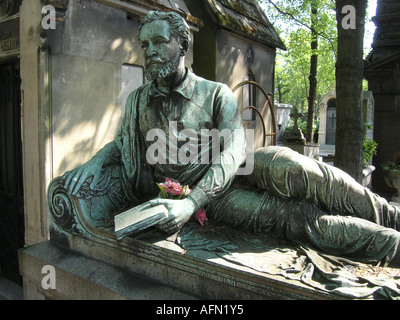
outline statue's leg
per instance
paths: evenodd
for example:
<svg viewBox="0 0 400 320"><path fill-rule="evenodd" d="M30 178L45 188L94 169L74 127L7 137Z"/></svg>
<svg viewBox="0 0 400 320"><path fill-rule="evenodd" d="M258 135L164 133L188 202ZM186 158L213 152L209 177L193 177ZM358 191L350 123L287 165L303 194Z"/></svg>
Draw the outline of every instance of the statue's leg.
<svg viewBox="0 0 400 320"><path fill-rule="evenodd" d="M398 209L387 202L384 198L380 197L361 185L345 172L327 164L299 154L288 148L282 147L268 147L257 149L254 154L254 170L252 174L246 177L250 184L285 199L306 199L330 214L351 215L368 220L383 226L400 230L400 213Z"/></svg>
<svg viewBox="0 0 400 320"><path fill-rule="evenodd" d="M286 199L269 195L265 192L257 192L239 188L232 188L222 197L211 203L208 208L208 214L213 219L229 225L254 232L260 235L271 235L290 240L303 245L310 245L330 254L362 259L366 262L379 261L394 267L400 267L400 254L399 250L400 232L376 224L366 220L350 216L341 216L328 214L315 205L304 200Z"/></svg>

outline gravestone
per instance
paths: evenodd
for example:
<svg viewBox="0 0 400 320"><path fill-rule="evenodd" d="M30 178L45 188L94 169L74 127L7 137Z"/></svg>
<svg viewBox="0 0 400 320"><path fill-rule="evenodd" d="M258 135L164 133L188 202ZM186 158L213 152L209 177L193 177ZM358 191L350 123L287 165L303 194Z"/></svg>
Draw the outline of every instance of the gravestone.
<svg viewBox="0 0 400 320"><path fill-rule="evenodd" d="M283 138L282 134L288 125L290 118L290 113L293 106L289 104L283 104L279 103L274 105L275 109L276 118L276 122L278 126L277 131L278 129L277 139L277 143L282 143Z"/></svg>
<svg viewBox="0 0 400 320"><path fill-rule="evenodd" d="M330 144L334 145L335 144L336 110L336 92L332 87L331 90L322 98L319 106L320 112L319 142L321 145ZM372 139L373 137L374 111L374 98L371 91L364 91L363 94L363 123L372 126L372 127L366 129L365 134L368 137Z"/></svg>
<svg viewBox="0 0 400 320"><path fill-rule="evenodd" d="M324 161L333 164L335 156L336 122L336 92L332 87L329 92L322 98L319 106L320 112L319 143L324 151L321 155ZM373 95L371 91L363 91L363 111L364 135L373 140L374 132L374 114L375 104ZM363 170L363 185L367 187L371 187L372 172L375 170L375 166L370 165Z"/></svg>
<svg viewBox="0 0 400 320"><path fill-rule="evenodd" d="M363 94L363 114L364 132L364 136L369 139L374 140L374 120L375 104L373 95L371 91L364 91ZM372 188L372 174L376 168L372 165L373 157L367 166L363 170L363 177L362 184L368 188Z"/></svg>
<svg viewBox="0 0 400 320"><path fill-rule="evenodd" d="M374 99L373 94L371 91L364 91L363 94L363 121L365 125L364 128L364 132L365 136L371 139L375 138L374 137L374 128L373 130L374 122L375 103Z"/></svg>
<svg viewBox="0 0 400 320"><path fill-rule="evenodd" d="M292 118L294 122L293 128L287 133L286 132L283 141L283 145L290 148L295 151L305 156L318 159L319 157L319 144L307 142L305 138L303 133L298 124L298 119L304 116L294 107L290 113L290 118Z"/></svg>
<svg viewBox="0 0 400 320"><path fill-rule="evenodd" d="M327 137L327 117L328 103L331 99L335 99L336 97L336 93L335 88L331 87L328 93L324 95L319 104L320 116L319 114L320 119L319 136L319 145L324 145L328 143L326 141Z"/></svg>

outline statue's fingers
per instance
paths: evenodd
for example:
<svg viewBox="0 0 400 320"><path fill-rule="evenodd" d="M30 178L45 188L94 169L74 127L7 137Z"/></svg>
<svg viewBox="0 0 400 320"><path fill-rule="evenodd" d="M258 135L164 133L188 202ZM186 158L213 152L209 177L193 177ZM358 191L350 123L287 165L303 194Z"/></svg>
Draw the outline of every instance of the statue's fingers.
<svg viewBox="0 0 400 320"><path fill-rule="evenodd" d="M62 178L64 179L64 188L67 189L69 188L69 185L73 177L73 175L71 171L69 171L65 173Z"/></svg>
<svg viewBox="0 0 400 320"><path fill-rule="evenodd" d="M174 233L179 230L179 228L176 222L177 221L171 220L173 221L169 221L169 222L157 225L158 228L163 231L167 233Z"/></svg>
<svg viewBox="0 0 400 320"><path fill-rule="evenodd" d="M66 176L64 187L71 192L74 188L74 186L80 175L80 171L78 170L68 171L64 176Z"/></svg>
<svg viewBox="0 0 400 320"><path fill-rule="evenodd" d="M159 205L161 204L165 205L168 201L169 200L161 198L158 198L150 200L150 204L153 206Z"/></svg>
<svg viewBox="0 0 400 320"><path fill-rule="evenodd" d="M156 198L149 201L152 206L160 205L164 205L169 212L170 214L173 207L174 201L177 201L175 200L160 198Z"/></svg>
<svg viewBox="0 0 400 320"><path fill-rule="evenodd" d="M71 171L67 171L67 173L66 171L62 177L65 181L71 173Z"/></svg>
<svg viewBox="0 0 400 320"><path fill-rule="evenodd" d="M165 228L165 232L169 233L173 233L177 232L180 228L178 224L177 223L173 223L175 224L169 225L169 226Z"/></svg>
<svg viewBox="0 0 400 320"><path fill-rule="evenodd" d="M86 180L87 179L87 175L86 171L83 171L78 178L77 174L72 180L73 182L73 187L71 187L72 193L74 195L76 195L80 189L82 185Z"/></svg>
<svg viewBox="0 0 400 320"><path fill-rule="evenodd" d="M166 228L174 224L174 221L175 217L167 217L165 218L158 223L158 227L159 226L163 228Z"/></svg>
<svg viewBox="0 0 400 320"><path fill-rule="evenodd" d="M90 188L93 189L96 187L100 178L100 173L97 173L93 175L93 178L91 182L90 183Z"/></svg>

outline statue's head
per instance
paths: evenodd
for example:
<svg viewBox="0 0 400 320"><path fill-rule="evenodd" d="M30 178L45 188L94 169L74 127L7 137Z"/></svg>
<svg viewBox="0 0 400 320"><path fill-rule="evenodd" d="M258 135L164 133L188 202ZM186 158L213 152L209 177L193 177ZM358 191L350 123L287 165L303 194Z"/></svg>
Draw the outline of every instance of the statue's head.
<svg viewBox="0 0 400 320"><path fill-rule="evenodd" d="M150 11L142 20L138 33L138 37L140 44L144 51L146 74L148 80L153 80L157 78L164 78L174 73L182 62L188 50L190 41L190 31L189 27L183 18L179 14L171 12L166 12Z"/></svg>

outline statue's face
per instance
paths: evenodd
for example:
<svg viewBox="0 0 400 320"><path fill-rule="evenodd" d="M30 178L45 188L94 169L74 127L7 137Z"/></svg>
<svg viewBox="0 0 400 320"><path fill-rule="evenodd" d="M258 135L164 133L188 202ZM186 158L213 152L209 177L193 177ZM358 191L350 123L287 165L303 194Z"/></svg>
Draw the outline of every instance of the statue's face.
<svg viewBox="0 0 400 320"><path fill-rule="evenodd" d="M176 72L179 65L181 56L180 52L181 52L178 40L170 34L170 27L167 21L159 20L144 25L140 33L139 40L144 52L146 75L149 81L159 78L164 78L169 76Z"/></svg>

